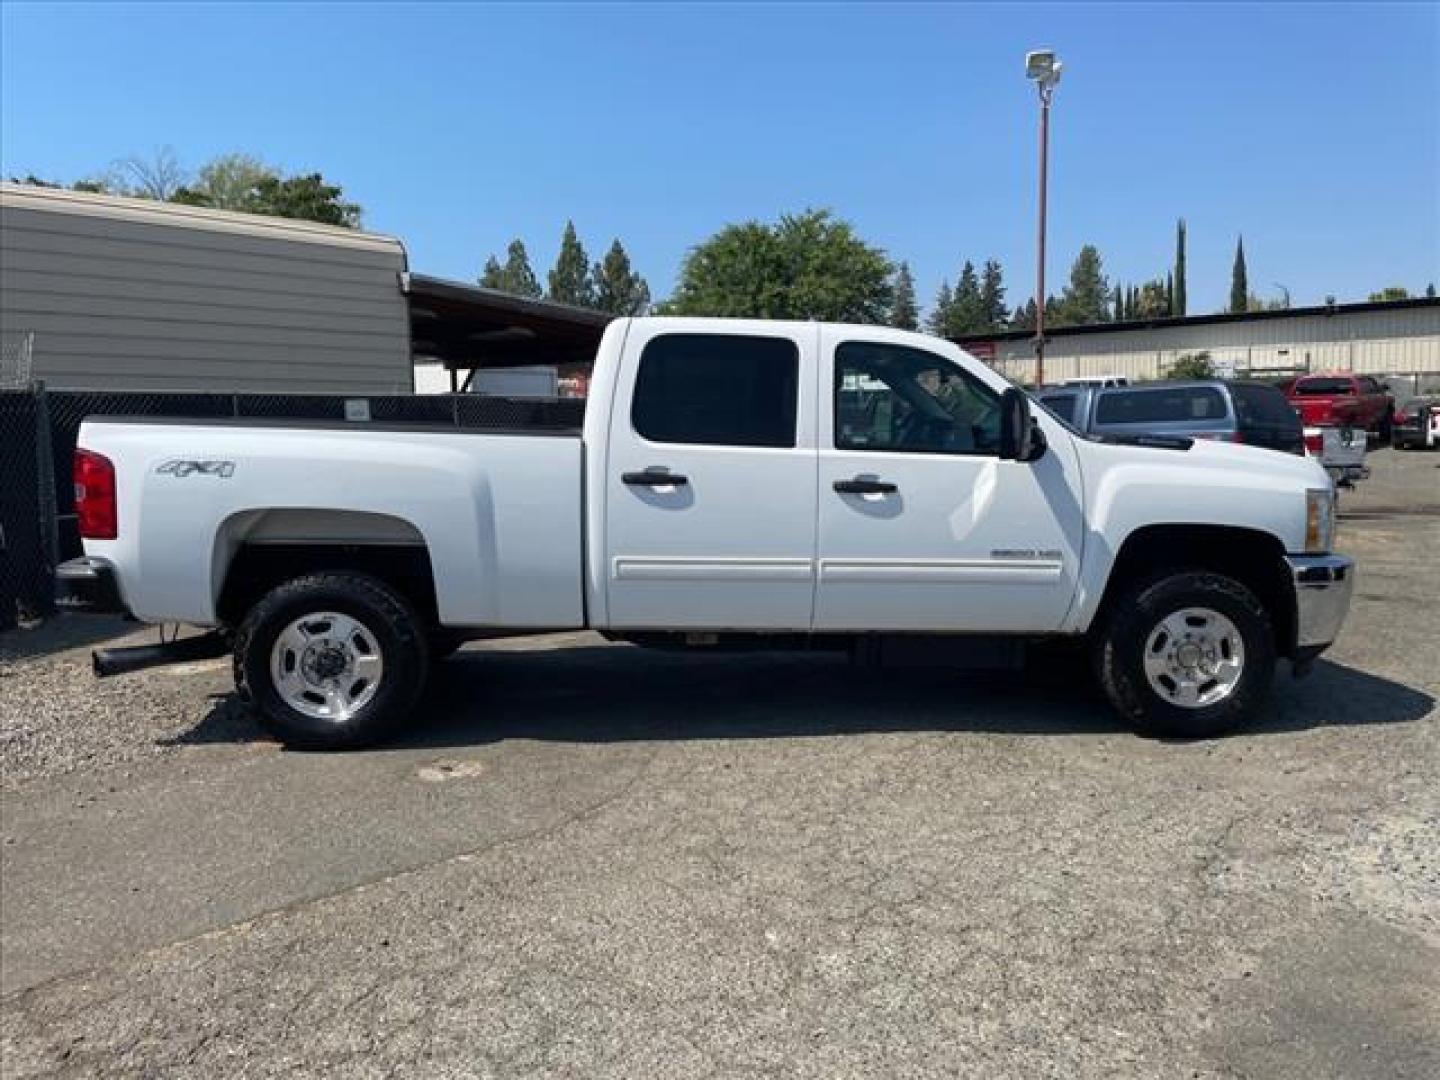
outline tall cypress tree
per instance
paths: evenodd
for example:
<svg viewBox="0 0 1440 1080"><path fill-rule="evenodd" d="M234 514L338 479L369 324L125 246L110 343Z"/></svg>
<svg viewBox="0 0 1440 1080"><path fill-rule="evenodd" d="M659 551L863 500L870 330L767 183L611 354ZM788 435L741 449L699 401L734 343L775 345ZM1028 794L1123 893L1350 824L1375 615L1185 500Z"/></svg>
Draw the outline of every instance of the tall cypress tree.
<svg viewBox="0 0 1440 1080"><path fill-rule="evenodd" d="M1173 317L1176 313L1175 304L1175 289L1173 272L1167 272L1165 287L1165 300L1166 314Z"/></svg>
<svg viewBox="0 0 1440 1080"><path fill-rule="evenodd" d="M1115 321L1122 321L1126 318L1125 303L1125 293L1121 284L1117 282L1114 287L1114 297L1113 304Z"/></svg>
<svg viewBox="0 0 1440 1080"><path fill-rule="evenodd" d="M585 250L579 240L572 221L567 220L556 262L548 276L548 298L553 301L586 307L593 306L595 298L589 263Z"/></svg>
<svg viewBox="0 0 1440 1080"><path fill-rule="evenodd" d="M1177 222L1172 314L1184 317L1187 313L1188 306L1186 272L1186 222L1181 217Z"/></svg>
<svg viewBox="0 0 1440 1080"><path fill-rule="evenodd" d="M619 316L643 315L650 305L650 291L644 278L632 270L629 257L617 237L612 243L602 263L595 264L592 273L595 289L594 305L600 310Z"/></svg>
<svg viewBox="0 0 1440 1080"><path fill-rule="evenodd" d="M913 278L907 262L902 261L897 270L894 286L894 292L889 321L890 325L897 328L909 330L917 330L919 323L919 313Z"/></svg>
<svg viewBox="0 0 1440 1080"><path fill-rule="evenodd" d="M1232 272L1229 308L1231 312L1243 312L1247 311L1249 294L1247 269L1243 245L1243 235L1237 239L1237 247Z"/></svg>

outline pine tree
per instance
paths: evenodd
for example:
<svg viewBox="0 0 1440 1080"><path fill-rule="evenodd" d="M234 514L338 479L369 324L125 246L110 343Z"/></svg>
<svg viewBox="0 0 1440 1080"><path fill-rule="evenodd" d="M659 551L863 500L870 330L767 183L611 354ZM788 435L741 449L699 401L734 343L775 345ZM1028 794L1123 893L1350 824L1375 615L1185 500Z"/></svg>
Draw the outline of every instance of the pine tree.
<svg viewBox="0 0 1440 1080"><path fill-rule="evenodd" d="M478 281L479 285L486 288L499 290L503 288L504 280L504 271L497 258L492 254L487 260Z"/></svg>
<svg viewBox="0 0 1440 1080"><path fill-rule="evenodd" d="M919 324L919 313L913 278L907 262L902 261L897 269L893 286L893 297L888 324L899 329L916 330Z"/></svg>
<svg viewBox="0 0 1440 1080"><path fill-rule="evenodd" d="M1177 221L1176 248L1172 314L1181 317L1186 316L1188 312L1186 269L1186 224L1184 219L1180 217Z"/></svg>
<svg viewBox="0 0 1440 1080"><path fill-rule="evenodd" d="M510 243L507 249L507 258L503 265L492 255L487 261L479 281L481 286L524 297L537 298L542 297L542 290L531 268L523 242L517 238Z"/></svg>
<svg viewBox="0 0 1440 1080"><path fill-rule="evenodd" d="M1247 270L1242 237L1238 238L1236 252L1232 270L1229 311L1234 312L1245 312L1248 308L1249 291Z"/></svg>
<svg viewBox="0 0 1440 1080"><path fill-rule="evenodd" d="M985 330L994 332L1006 329L1008 324L1008 310L1005 303L1005 290L1001 265L996 259L987 259L982 270L980 291L981 307Z"/></svg>
<svg viewBox="0 0 1440 1080"><path fill-rule="evenodd" d="M954 297L948 281L942 281L933 306L925 321L927 330L932 334L943 337L948 336L950 323L953 317Z"/></svg>
<svg viewBox="0 0 1440 1080"><path fill-rule="evenodd" d="M1023 305L1016 305L1010 323L1011 329L1020 330L1031 330L1035 329L1037 318L1037 310L1035 302L1032 297Z"/></svg>
<svg viewBox="0 0 1440 1080"><path fill-rule="evenodd" d="M1057 317L1055 325L1082 325L1109 321L1108 301L1110 289L1102 270L1102 263L1097 247L1085 244L1072 265L1070 279L1057 306ZM1047 323L1051 320L1047 302Z"/></svg>
<svg viewBox="0 0 1440 1080"><path fill-rule="evenodd" d="M650 291L643 277L632 271L628 255L617 237L612 243L602 263L595 264L592 273L595 289L594 306L603 311L619 316L643 315L650 307Z"/></svg>
<svg viewBox="0 0 1440 1080"><path fill-rule="evenodd" d="M978 278L973 263L968 260L964 264L955 292L951 318L946 336L957 337L966 334L982 332L986 329L985 311Z"/></svg>
<svg viewBox="0 0 1440 1080"><path fill-rule="evenodd" d="M577 306L591 307L595 304L595 292L587 256L583 246L579 241L572 221L567 220L556 262L548 277L548 299Z"/></svg>

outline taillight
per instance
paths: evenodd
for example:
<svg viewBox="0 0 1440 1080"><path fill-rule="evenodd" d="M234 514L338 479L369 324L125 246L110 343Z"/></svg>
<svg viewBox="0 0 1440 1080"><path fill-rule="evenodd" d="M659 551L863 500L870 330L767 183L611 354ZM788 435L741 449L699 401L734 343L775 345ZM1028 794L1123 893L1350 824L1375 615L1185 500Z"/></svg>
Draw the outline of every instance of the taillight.
<svg viewBox="0 0 1440 1080"><path fill-rule="evenodd" d="M80 537L88 539L115 539L118 534L117 522L115 473L112 462L103 455L77 447L73 461L73 473L75 505Z"/></svg>

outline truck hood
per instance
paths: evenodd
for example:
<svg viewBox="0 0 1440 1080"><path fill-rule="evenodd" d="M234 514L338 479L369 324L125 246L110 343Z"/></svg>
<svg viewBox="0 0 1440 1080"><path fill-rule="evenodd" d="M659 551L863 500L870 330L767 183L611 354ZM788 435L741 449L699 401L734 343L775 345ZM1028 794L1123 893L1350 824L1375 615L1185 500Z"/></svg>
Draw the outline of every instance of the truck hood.
<svg viewBox="0 0 1440 1080"><path fill-rule="evenodd" d="M1234 469L1254 474L1263 474L1269 478L1292 478L1308 487L1328 487L1330 482L1323 468L1312 458L1244 444L1217 441L1197 440L1185 455L1206 467Z"/></svg>

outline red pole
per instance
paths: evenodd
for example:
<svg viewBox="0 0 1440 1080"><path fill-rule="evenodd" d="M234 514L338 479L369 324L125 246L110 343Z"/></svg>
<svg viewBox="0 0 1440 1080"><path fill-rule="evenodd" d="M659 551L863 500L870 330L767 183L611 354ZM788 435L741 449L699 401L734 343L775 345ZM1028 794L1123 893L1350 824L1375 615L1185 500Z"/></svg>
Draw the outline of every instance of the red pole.
<svg viewBox="0 0 1440 1080"><path fill-rule="evenodd" d="M1039 88L1041 103L1041 110L1039 134L1039 196L1036 291L1036 330L1035 341L1036 363L1036 386L1044 385L1045 276L1047 206L1048 136L1050 101L1049 88L1042 84Z"/></svg>

